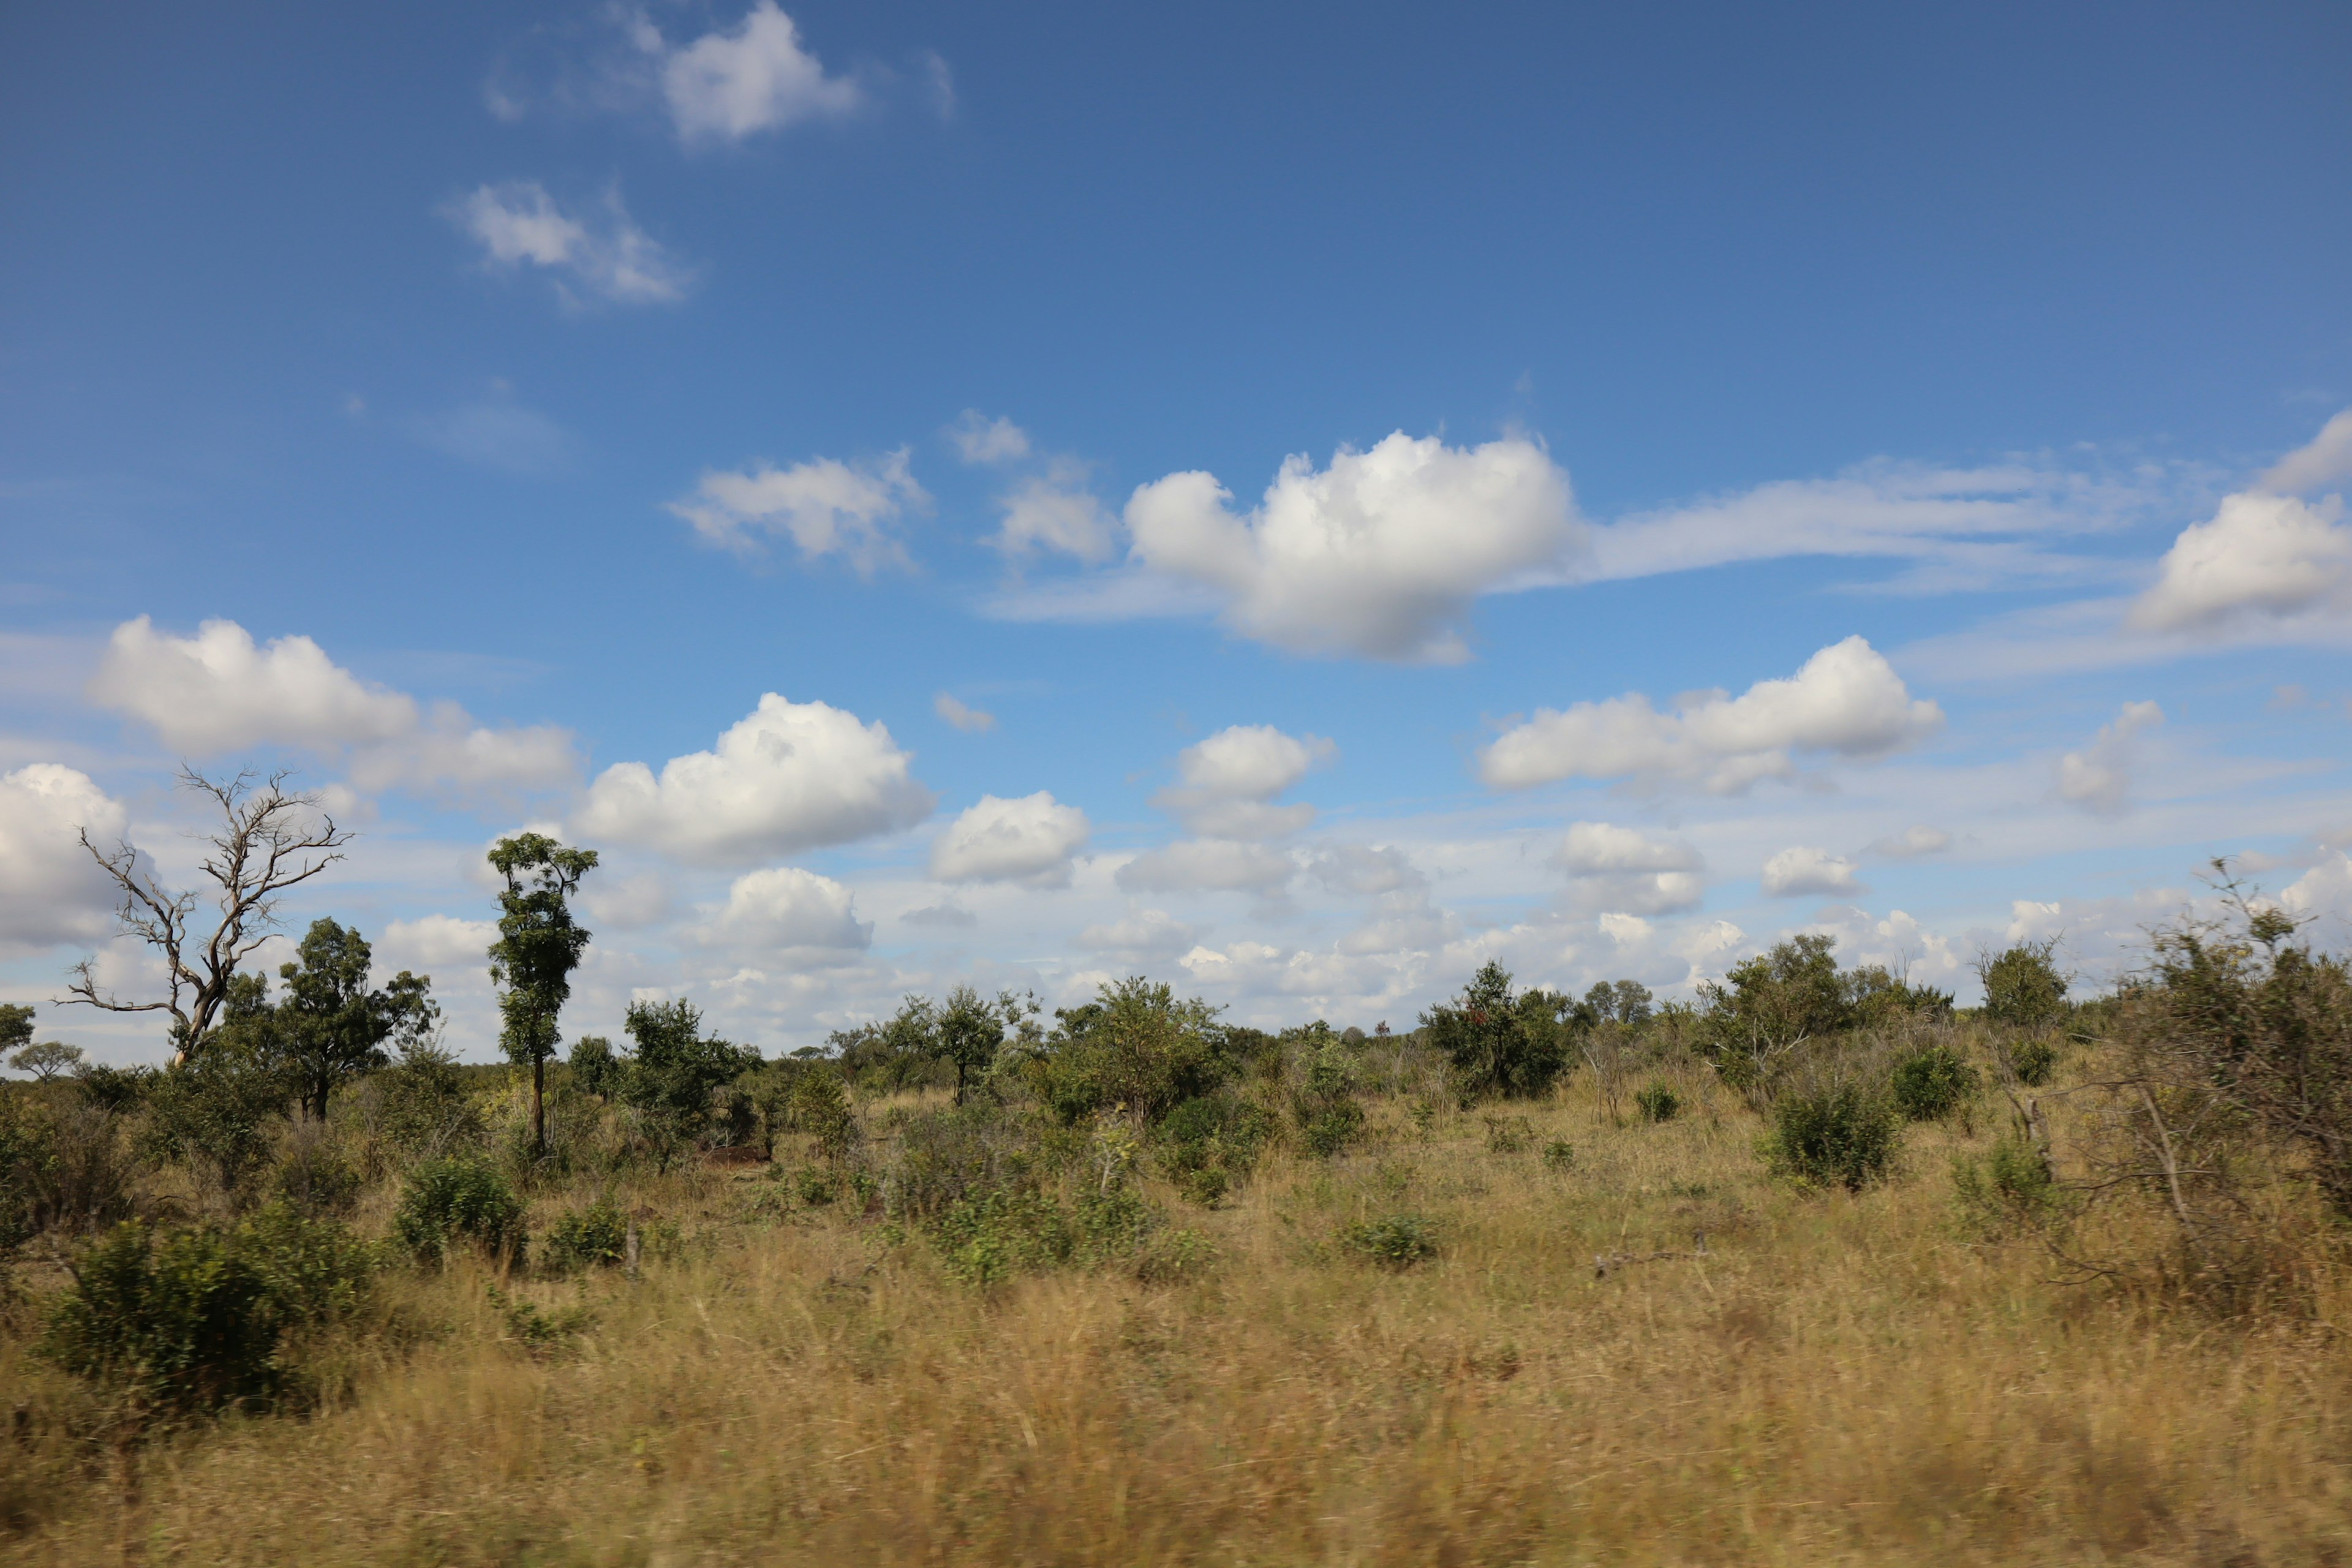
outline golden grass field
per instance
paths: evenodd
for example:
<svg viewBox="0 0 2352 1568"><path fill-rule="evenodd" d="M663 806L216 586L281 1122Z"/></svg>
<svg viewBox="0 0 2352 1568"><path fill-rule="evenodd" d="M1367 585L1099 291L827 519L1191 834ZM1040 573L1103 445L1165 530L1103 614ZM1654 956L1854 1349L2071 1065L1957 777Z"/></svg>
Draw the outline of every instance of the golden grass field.
<svg viewBox="0 0 2352 1568"><path fill-rule="evenodd" d="M947 1276L931 1248L837 1205L758 1215L750 1196L781 1189L758 1173L699 1172L634 1194L682 1223L677 1255L584 1281L509 1281L514 1296L594 1315L568 1350L535 1355L506 1331L486 1265L385 1276L376 1312L396 1331L316 1352L330 1396L310 1415L237 1418L110 1451L92 1394L32 1359L26 1300L0 1349L16 1441L0 1448L0 1561L45 1563L851 1564L2328 1564L2352 1561L2352 1364L2341 1331L2351 1299L2326 1247L2309 1251L2299 1306L2242 1320L2056 1276L2036 1240L1976 1241L1955 1221L1950 1155L1990 1138L1997 1117L1911 1130L1899 1178L1864 1194L1807 1194L1770 1181L1755 1153L1760 1121L1733 1094L1689 1074L1683 1118L1613 1125L1581 1077L1530 1115L1534 1146L1500 1154L1475 1112L1415 1125L1400 1101L1376 1101L1369 1147L1324 1163L1277 1154L1217 1211L1152 1195L1218 1249L1205 1273L1171 1285L1109 1269L1026 1278L982 1292ZM1404 1208L1439 1222L1441 1256L1402 1273L1370 1267L1332 1245L1339 1225ZM1595 1274L1595 1254L1683 1253ZM1574 1167L1555 1173L1538 1152L1552 1138L1574 1144Z"/></svg>

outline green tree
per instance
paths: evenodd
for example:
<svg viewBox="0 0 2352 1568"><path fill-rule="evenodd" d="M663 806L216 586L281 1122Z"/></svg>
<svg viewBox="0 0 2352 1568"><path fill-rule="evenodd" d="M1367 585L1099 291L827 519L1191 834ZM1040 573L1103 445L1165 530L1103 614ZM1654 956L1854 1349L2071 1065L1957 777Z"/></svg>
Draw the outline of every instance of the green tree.
<svg viewBox="0 0 2352 1568"><path fill-rule="evenodd" d="M295 1097L314 1120L325 1120L332 1090L360 1075L389 1064L387 1042L420 1041L428 1037L440 1011L430 996L430 979L402 971L383 989L371 990L372 948L358 931L323 918L312 923L298 950L298 960L279 968L285 992L262 1032L266 1054L287 1077Z"/></svg>
<svg viewBox="0 0 2352 1568"><path fill-rule="evenodd" d="M636 1047L620 1067L619 1097L646 1115L663 1154L695 1136L709 1118L715 1091L761 1063L758 1049L702 1035L700 1011L683 999L669 1002L632 1004L624 1023Z"/></svg>
<svg viewBox="0 0 2352 1568"><path fill-rule="evenodd" d="M1854 1016L1855 992L1847 976L1841 974L1833 956L1834 938L1820 933L1801 933L1730 968L1723 983L1705 982L1698 987L1704 1006L1702 1046L1728 1082L1746 1087L1763 1079L1772 1064L1805 1040L1850 1027Z"/></svg>
<svg viewBox="0 0 2352 1568"><path fill-rule="evenodd" d="M954 1066L956 1072L956 1104L963 1104L970 1075L989 1068L1004 1039L1004 1024L996 1008L968 984L952 990L944 1006L938 1011L933 1026L938 1054Z"/></svg>
<svg viewBox="0 0 2352 1568"><path fill-rule="evenodd" d="M2022 1028L2042 1027L2056 1021L2063 1011L2070 979L2058 969L2053 958L2060 939L2056 936L2017 944L1998 953L1981 952L1975 966L1985 994L1984 1011L1994 1021Z"/></svg>
<svg viewBox="0 0 2352 1568"><path fill-rule="evenodd" d="M83 1062L84 1053L80 1047L61 1042L52 1041L23 1046L8 1058L9 1065L16 1070L26 1073L45 1083L63 1073L72 1071Z"/></svg>
<svg viewBox="0 0 2352 1568"><path fill-rule="evenodd" d="M1540 988L1515 996L1510 973L1490 960L1456 997L1421 1015L1432 1044L1452 1062L1462 1092L1474 1098L1528 1098L1547 1093L1566 1065L1566 1033L1559 1016L1566 1000Z"/></svg>
<svg viewBox="0 0 2352 1568"><path fill-rule="evenodd" d="M592 934L574 921L570 902L584 875L599 863L595 851L569 847L544 835L526 833L498 840L487 856L506 884L499 895L499 938L489 949L491 980L498 988L502 1020L501 1045L511 1061L532 1068L533 1154L543 1156L545 1152L544 1067L560 1044L558 1016L570 993L570 977L580 963Z"/></svg>
<svg viewBox="0 0 2352 1568"><path fill-rule="evenodd" d="M33 1042L35 1008L28 1005L0 1004L0 1058L29 1045Z"/></svg>

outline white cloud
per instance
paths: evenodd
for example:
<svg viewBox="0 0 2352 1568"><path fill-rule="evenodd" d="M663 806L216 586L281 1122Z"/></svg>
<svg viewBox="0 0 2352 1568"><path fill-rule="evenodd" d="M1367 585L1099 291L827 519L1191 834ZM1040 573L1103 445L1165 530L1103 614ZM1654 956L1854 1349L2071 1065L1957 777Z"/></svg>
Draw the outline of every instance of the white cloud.
<svg viewBox="0 0 2352 1568"><path fill-rule="evenodd" d="M59 942L98 941L110 930L117 891L79 843L77 832L86 828L93 844L110 851L128 831L127 812L84 773L58 763L34 763L0 775L0 946L44 947Z"/></svg>
<svg viewBox="0 0 2352 1568"><path fill-rule="evenodd" d="M2288 911L2301 918L2327 913L2341 917L2352 917L2352 855L2339 850L2332 858L2325 859L2283 890L2278 900Z"/></svg>
<svg viewBox="0 0 2352 1568"><path fill-rule="evenodd" d="M488 728L478 725L456 703L438 703L428 712L407 694L363 681L333 661L307 636L286 636L259 647L244 627L226 620L205 621L193 638L159 633L144 616L117 626L88 693L99 705L144 721L172 749L195 756L215 756L265 744L287 745L325 754L348 754L352 783L368 791L403 785L497 792L552 787L576 776L578 763L570 734L552 726Z"/></svg>
<svg viewBox="0 0 2352 1568"><path fill-rule="evenodd" d="M985 732L995 729L997 721L992 713L968 706L949 693L941 692L935 695L933 704L936 714L955 729L969 733Z"/></svg>
<svg viewBox="0 0 2352 1568"><path fill-rule="evenodd" d="M663 95L682 140L738 140L807 120L845 115L859 106L863 95L855 81L826 75L820 61L802 47L795 23L770 0L759 0L732 31L713 31L665 55L659 69ZM641 47L660 49L659 35L641 23Z"/></svg>
<svg viewBox="0 0 2352 1568"><path fill-rule="evenodd" d="M1696 849L1687 844L1650 838L1635 829L1609 823L1578 822L1570 826L1554 862L1571 878L1578 906L1645 916L1674 912L1696 907L1704 898L1703 861Z"/></svg>
<svg viewBox="0 0 2352 1568"><path fill-rule="evenodd" d="M724 906L693 933L702 942L739 949L860 951L870 945L873 924L857 920L851 890L839 882L796 867L757 869L734 879Z"/></svg>
<svg viewBox="0 0 2352 1568"><path fill-rule="evenodd" d="M753 712L721 734L715 749L675 757L656 775L639 761L614 764L596 778L571 826L584 838L645 846L698 865L739 865L908 827L929 815L934 798L908 772L910 755L898 748L882 722L862 723L855 715L820 701L799 704L768 692Z"/></svg>
<svg viewBox="0 0 2352 1568"><path fill-rule="evenodd" d="M789 535L805 562L838 553L863 575L887 564L907 564L907 553L892 529L908 512L927 510L931 499L911 475L908 449L901 448L877 461L853 465L820 458L780 470L763 461L744 471L706 470L693 495L667 504L667 509L713 543L746 551L753 547L756 534Z"/></svg>
<svg viewBox="0 0 2352 1568"><path fill-rule="evenodd" d="M1135 556L1156 572L1204 584L1223 597L1223 621L1239 634L1297 652L1445 663L1469 657L1460 629L1475 597L1533 568L1559 563L1581 542L1567 477L1538 446L1515 437L1465 450L1397 432L1363 452L1342 447L1320 472L1303 456L1286 459L1256 510L1239 517L1229 509L1230 493L1204 471L1172 474L1138 489L1125 509Z"/></svg>
<svg viewBox="0 0 2352 1568"><path fill-rule="evenodd" d="M2305 494L2329 484L2352 478L2352 408L2334 416L2313 441L2284 458L2257 481L2261 489L2278 494Z"/></svg>
<svg viewBox="0 0 2352 1568"><path fill-rule="evenodd" d="M2142 731L2163 723L2165 715L2155 701L2126 702L2116 718L2100 730L2090 745L2082 751L2066 753L2059 763L2058 787L2062 798L2098 814L2112 815L2121 811L2126 803L2132 767L2137 758L2136 736Z"/></svg>
<svg viewBox="0 0 2352 1568"><path fill-rule="evenodd" d="M2316 507L2289 496L2242 492L2225 498L2213 519L2186 528L2160 562L2158 580L2131 607L2129 625L2147 631L2176 632L2205 628L2241 616L2282 617L2321 609L2352 613L2352 529L2341 525L2341 500L2333 497Z"/></svg>
<svg viewBox="0 0 2352 1568"><path fill-rule="evenodd" d="M1077 935L1075 945L1087 951L1109 952L1135 959L1167 958L1179 955L1197 945L1200 929L1178 921L1161 910L1143 910L1113 922L1090 924Z"/></svg>
<svg viewBox="0 0 2352 1568"><path fill-rule="evenodd" d="M509 270L532 265L556 275L558 292L570 303L595 300L623 304L669 303L684 300L694 279L691 272L632 220L615 190L607 193L600 207L568 214L537 181L516 181L480 186L447 209L447 216L483 247L486 264Z"/></svg>
<svg viewBox="0 0 2352 1568"><path fill-rule="evenodd" d="M1769 897L1858 893L1864 890L1857 879L1858 867L1852 860L1814 847L1790 847L1775 853L1762 866L1761 889Z"/></svg>
<svg viewBox="0 0 2352 1568"><path fill-rule="evenodd" d="M1028 434L1006 416L988 418L974 409L966 409L947 433L963 463L973 465L991 465L1017 461L1029 456L1033 447Z"/></svg>
<svg viewBox="0 0 2352 1568"><path fill-rule="evenodd" d="M1942 853L1952 845L1951 834L1928 825L1914 825L1900 834L1888 836L1875 840L1866 847L1864 853L1884 859L1911 859Z"/></svg>
<svg viewBox="0 0 2352 1568"><path fill-rule="evenodd" d="M1481 753L1481 775L1492 786L1520 788L1572 778L1696 779L1714 793L1737 793L1760 778L1788 776L1794 772L1790 752L1811 751L1859 759L1881 755L1931 734L1944 721L1935 702L1913 699L1891 666L1861 637L1852 637L1813 655L1792 679L1760 680L1737 700L1720 689L1680 697L1673 712L1661 712L1640 693L1538 714L1506 732Z"/></svg>
<svg viewBox="0 0 2352 1568"><path fill-rule="evenodd" d="M488 948L500 937L495 921L465 919L436 913L412 920L396 920L388 923L379 944L381 967L391 969L407 968L430 974L478 969L487 974Z"/></svg>
<svg viewBox="0 0 2352 1568"><path fill-rule="evenodd" d="M1092 828L1083 810L1058 803L1049 792L1041 791L1027 796L1009 799L989 795L966 810L932 843L929 875L944 882L1009 881L1037 888L1058 888L1069 885L1072 858L1087 846Z"/></svg>
<svg viewBox="0 0 2352 1568"><path fill-rule="evenodd" d="M616 877L608 869L603 869L583 885L580 901L593 921L600 928L633 930L655 926L667 920L674 909L674 897L668 882L659 872L649 870Z"/></svg>
<svg viewBox="0 0 2352 1568"><path fill-rule="evenodd" d="M1426 880L1404 851L1397 847L1337 844L1318 848L1307 868L1308 874L1331 892L1359 896L1375 896L1403 892L1422 888Z"/></svg>
<svg viewBox="0 0 2352 1568"><path fill-rule="evenodd" d="M1135 858L1118 869L1114 879L1120 888L1133 891L1246 890L1268 896L1287 885L1298 868L1290 856L1256 843L1211 838L1181 841Z"/></svg>
<svg viewBox="0 0 2352 1568"><path fill-rule="evenodd" d="M1098 499L1084 487L1084 468L1066 459L1057 459L1045 475L1024 479L1001 500L1004 521L989 542L1010 557L1024 557L1041 550L1061 552L1090 564L1108 560L1116 549L1116 522Z"/></svg>
<svg viewBox="0 0 2352 1568"><path fill-rule="evenodd" d="M1458 935L1458 923L1451 914L1432 903L1424 890L1409 889L1382 895L1373 914L1365 923L1341 938L1335 947L1342 956L1392 955L1430 952L1442 948Z"/></svg>
<svg viewBox="0 0 2352 1568"><path fill-rule="evenodd" d="M1318 736L1294 737L1268 725L1234 725L1180 753L1179 771L1183 784L1157 793L1153 803L1179 816L1194 834L1213 838L1242 839L1269 838L1303 828L1314 819L1316 808L1307 805L1276 806L1272 799L1297 783L1310 769L1337 756L1336 744Z"/></svg>

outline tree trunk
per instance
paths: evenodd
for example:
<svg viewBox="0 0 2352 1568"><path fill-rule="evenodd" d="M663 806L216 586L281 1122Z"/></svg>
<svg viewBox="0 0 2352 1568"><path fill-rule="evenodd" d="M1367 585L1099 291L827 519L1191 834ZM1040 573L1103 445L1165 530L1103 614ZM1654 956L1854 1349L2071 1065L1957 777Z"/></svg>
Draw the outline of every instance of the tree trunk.
<svg viewBox="0 0 2352 1568"><path fill-rule="evenodd" d="M532 1089L533 1146L534 1158L544 1158L546 1152L545 1125L543 1100L543 1082L545 1057L534 1054Z"/></svg>

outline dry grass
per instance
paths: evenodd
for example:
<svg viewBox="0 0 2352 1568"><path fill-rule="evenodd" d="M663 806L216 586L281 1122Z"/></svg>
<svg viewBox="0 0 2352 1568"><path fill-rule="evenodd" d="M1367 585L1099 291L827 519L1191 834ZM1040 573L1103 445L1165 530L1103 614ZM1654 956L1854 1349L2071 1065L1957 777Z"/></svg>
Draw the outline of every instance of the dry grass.
<svg viewBox="0 0 2352 1568"><path fill-rule="evenodd" d="M946 1279L928 1247L835 1211L750 1217L760 1178L698 1177L655 1195L686 1220L686 1250L641 1279L514 1286L550 1308L585 1303L595 1323L569 1353L537 1358L506 1336L478 1272L393 1280L386 1310L421 1335L345 1363L344 1393L313 1416L239 1421L155 1443L120 1464L68 1430L95 1421L94 1399L30 1361L21 1332L0 1337L0 1385L25 1414L0 1458L0 1560L45 1563L692 1564L706 1563L2339 1563L2352 1537L2343 1285L2322 1267L2309 1311L2240 1322L2053 1281L2049 1257L2029 1241L1970 1244L1952 1224L1947 1162L1963 1130L1914 1130L1900 1181L1857 1197L1804 1195L1769 1184L1753 1152L1759 1123L1737 1100L1694 1079L1679 1121L1611 1125L1582 1085L1535 1112L1533 1146L1494 1154L1475 1115L1417 1131L1400 1103L1375 1107L1376 1148L1325 1165L1276 1160L1226 1208L1203 1215L1158 1195L1221 1252L1205 1278L1171 1287L1109 1271L1029 1279L985 1294ZM1441 1257L1403 1273L1370 1268L1332 1245L1348 1220L1408 1208L1440 1223ZM1706 1251L1594 1275L1595 1253L1689 1251L1699 1230ZM1576 1145L1573 1170L1548 1171L1539 1152L1554 1137Z"/></svg>

